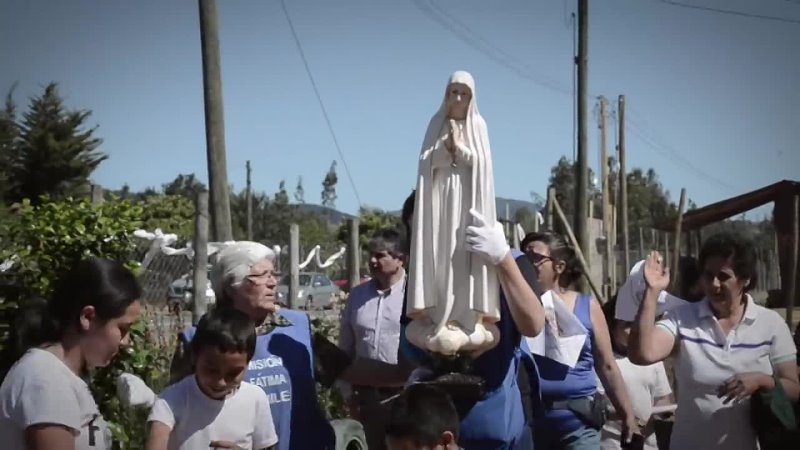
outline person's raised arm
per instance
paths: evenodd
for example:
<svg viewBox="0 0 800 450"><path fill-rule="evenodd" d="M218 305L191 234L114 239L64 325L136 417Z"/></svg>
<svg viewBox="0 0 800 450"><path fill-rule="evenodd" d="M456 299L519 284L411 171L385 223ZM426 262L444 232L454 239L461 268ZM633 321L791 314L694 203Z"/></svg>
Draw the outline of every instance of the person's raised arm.
<svg viewBox="0 0 800 450"><path fill-rule="evenodd" d="M667 288L669 284L669 272L662 262L661 255L657 252L651 252L645 263L644 275L647 283L644 300L640 304L636 319L631 330L628 349L628 355L631 362L640 365L649 365L666 359L672 351L676 343L677 323L672 319L667 319L663 322L666 326L656 326L656 320L657 304L659 293Z"/></svg>
<svg viewBox="0 0 800 450"><path fill-rule="evenodd" d="M473 219L473 225L468 227L466 240L469 251L483 255L490 262L497 267L501 286L506 297L511 315L518 329L522 335L532 337L536 336L544 329L544 311L541 302L529 283L523 275L507 244L502 225L498 222L493 226L489 226L482 215L473 209L470 213Z"/></svg>

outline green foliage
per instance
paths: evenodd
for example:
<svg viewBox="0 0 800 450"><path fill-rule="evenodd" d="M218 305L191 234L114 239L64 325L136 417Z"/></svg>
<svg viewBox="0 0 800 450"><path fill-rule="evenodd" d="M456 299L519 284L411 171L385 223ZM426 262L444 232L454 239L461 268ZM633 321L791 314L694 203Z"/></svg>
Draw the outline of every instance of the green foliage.
<svg viewBox="0 0 800 450"><path fill-rule="evenodd" d="M28 111L23 114L21 121L15 119L13 100L8 96L2 126L3 155L7 188L6 200L16 202L26 198L36 203L43 194L54 198L80 194L84 190L90 175L107 156L98 150L102 140L94 136L97 127L86 127L91 111L69 110L65 108L56 83L49 83L43 93L31 99Z"/></svg>
<svg viewBox="0 0 800 450"><path fill-rule="evenodd" d="M142 224L143 206L126 200L114 200L95 206L84 200L66 199L58 202L44 197L38 206L24 200L12 220L5 222L2 231L4 247L0 251L0 262L12 257L15 263L8 273L9 282L21 290L20 296L1 298L2 306L12 309L21 296L32 295L49 296L52 292L56 278L66 272L79 261L89 255L126 262L133 270L137 264L129 259L136 244L132 232ZM141 320L131 329L131 346L121 351L109 367L98 370L93 375L92 389L100 409L112 430L119 449L144 449L146 411L125 411L116 398L115 380L122 370L138 375L156 390L163 386L168 375L169 354L173 347L168 345L154 345L146 325L147 320ZM7 342L7 335L3 335L3 343ZM3 367L8 367L8 361L4 361Z"/></svg>
<svg viewBox="0 0 800 450"><path fill-rule="evenodd" d="M137 374L155 392L160 392L169 382L169 367L174 346L174 338L169 341L172 345L158 344L152 337L153 332L145 325L150 322L145 316L130 329L130 346L123 348L111 364L93 374L92 391L97 402L101 413L108 423L113 435L116 449L123 450L145 450L147 433L146 420L149 413L149 408L127 408L122 405L116 394L116 381L122 372ZM172 336L177 336L177 330L173 330Z"/></svg>
<svg viewBox="0 0 800 450"><path fill-rule="evenodd" d="M95 207L86 200L67 199L63 201L52 201L44 196L38 206L24 199L14 220L2 231L6 245L0 252L0 260L14 258L15 264L10 272L14 284L24 287L28 294L47 296L51 293L56 276L64 273L86 256L99 256L126 262L135 246L132 232L141 225L142 208L127 201L107 202Z"/></svg>
<svg viewBox="0 0 800 450"><path fill-rule="evenodd" d="M347 410L343 399L339 391L334 387L330 388L326 388L317 383L317 392L320 405L328 420L340 419L347 417ZM311 320L312 335L318 333L322 333L331 343L338 343L340 324L339 316L334 318L315 318Z"/></svg>
<svg viewBox="0 0 800 450"><path fill-rule="evenodd" d="M175 179L168 183L162 185L162 190L165 195L170 196L183 196L191 201L195 200L196 192L206 188L203 183L196 179L194 173L188 174L179 174Z"/></svg>
<svg viewBox="0 0 800 450"><path fill-rule="evenodd" d="M382 210L378 208L366 207L361 207L359 211L359 239L361 247L365 248L373 234L382 229L398 229L400 232L401 221L399 216ZM337 239L341 242L349 242L350 230L349 221L343 221L340 225L337 234Z"/></svg>
<svg viewBox="0 0 800 450"><path fill-rule="evenodd" d="M143 228L149 231L159 228L165 233L175 233L182 239L191 239L194 234L195 207L193 202L187 197L180 195L153 195L145 197L143 200L135 203L142 209L141 219Z"/></svg>

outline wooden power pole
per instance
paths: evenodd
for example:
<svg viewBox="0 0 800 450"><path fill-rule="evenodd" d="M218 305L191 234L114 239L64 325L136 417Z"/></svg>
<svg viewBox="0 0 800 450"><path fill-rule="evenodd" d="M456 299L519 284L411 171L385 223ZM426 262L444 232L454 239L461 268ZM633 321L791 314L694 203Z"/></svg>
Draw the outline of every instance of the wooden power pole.
<svg viewBox="0 0 800 450"><path fill-rule="evenodd" d="M349 245L347 251L347 266L349 281L349 288L351 289L360 284L361 279L360 274L360 254L361 252L359 234L359 218L352 218L348 220L350 234L349 239Z"/></svg>
<svg viewBox="0 0 800 450"><path fill-rule="evenodd" d="M617 120L618 122L618 149L619 171L619 208L621 219L623 256L625 273L631 269L631 264L629 250L630 246L628 210L627 175L625 137L625 96L621 94L618 98Z"/></svg>
<svg viewBox="0 0 800 450"><path fill-rule="evenodd" d="M604 238L603 279L602 286L604 297L609 299L611 288L612 243L611 214L607 142L606 111L606 98L601 95L598 99L599 105L599 110L598 125L600 137L600 162L602 199L601 210Z"/></svg>
<svg viewBox="0 0 800 450"><path fill-rule="evenodd" d="M225 145L220 54L216 0L199 0L200 32L202 53L206 135L207 151L208 177L210 191L210 204L211 222L214 240L220 242L233 240L230 210Z"/></svg>
<svg viewBox="0 0 800 450"><path fill-rule="evenodd" d="M193 246L194 251L192 288L193 292L192 296L193 300L192 319L192 323L196 325L205 313L207 308L208 300L206 296L208 261L207 249L208 237L208 203L209 193L205 190L201 190L196 193L195 212L195 222Z"/></svg>
<svg viewBox="0 0 800 450"><path fill-rule="evenodd" d="M575 164L576 177L574 218L573 218L574 230L578 244L585 255L589 255L590 247L588 221L588 159L587 136L587 116L588 66L587 62L588 44L588 0L578 0L578 53L576 57L577 71L577 122L578 126L577 141L577 160Z"/></svg>
<svg viewBox="0 0 800 450"><path fill-rule="evenodd" d="M251 165L249 159L246 163L246 232L246 236L248 241L253 241L253 222L252 199L251 176Z"/></svg>

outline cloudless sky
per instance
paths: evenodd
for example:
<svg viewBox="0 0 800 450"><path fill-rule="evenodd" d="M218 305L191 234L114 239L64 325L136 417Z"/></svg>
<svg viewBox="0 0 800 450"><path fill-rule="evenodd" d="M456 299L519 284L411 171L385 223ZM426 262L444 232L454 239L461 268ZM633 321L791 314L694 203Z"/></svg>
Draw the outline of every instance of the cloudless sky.
<svg viewBox="0 0 800 450"><path fill-rule="evenodd" d="M427 122L439 106L449 73L463 68L475 75L478 106L489 126L497 195L526 200L532 190L544 196L550 169L562 155L573 155L572 55L574 34L570 14L576 10L576 1L470 0L285 0L363 205L397 210L414 185L417 158ZM800 88L800 25L678 7L655 0L606 0L589 2L589 109L593 110L596 95L606 95L615 105L618 94L626 94L628 167L654 168L675 200L682 186L699 206L785 179L800 179ZM0 5L0 92L19 82L15 98L23 104L49 81L57 81L69 107L90 109L108 158L94 174L95 181L109 188L161 186L179 174L193 172L202 180L207 180L198 6L195 0L3 0ZM244 188L245 160L252 160L254 189L273 193L283 178L290 192L302 175L307 203L320 202L321 182L332 160L338 160L338 209L354 213L359 205L313 92L279 0L218 0L229 180L237 190ZM800 3L789 0L685 0L688 4L800 20ZM599 159L595 117L589 119L590 162L596 173ZM609 150L614 150L614 131L609 133Z"/></svg>

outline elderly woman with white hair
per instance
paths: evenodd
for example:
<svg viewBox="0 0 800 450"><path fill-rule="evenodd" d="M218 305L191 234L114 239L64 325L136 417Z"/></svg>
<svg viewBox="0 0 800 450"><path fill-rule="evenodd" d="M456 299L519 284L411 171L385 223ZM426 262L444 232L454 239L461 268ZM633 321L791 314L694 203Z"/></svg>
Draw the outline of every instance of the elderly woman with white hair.
<svg viewBox="0 0 800 450"><path fill-rule="evenodd" d="M212 268L210 276L218 307L232 307L245 313L258 324L256 349L245 376L245 380L262 388L268 395L274 424L279 438L277 450L333 450L335 440L334 431L323 415L317 400L309 319L305 313L277 308L275 302L276 277L273 251L258 242L235 242L220 251ZM177 380L191 372L190 342L195 332L194 326L180 334L178 350L173 360L171 380Z"/></svg>

